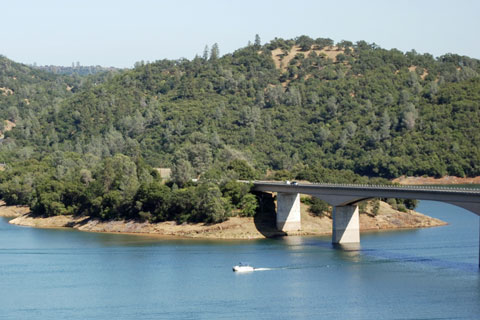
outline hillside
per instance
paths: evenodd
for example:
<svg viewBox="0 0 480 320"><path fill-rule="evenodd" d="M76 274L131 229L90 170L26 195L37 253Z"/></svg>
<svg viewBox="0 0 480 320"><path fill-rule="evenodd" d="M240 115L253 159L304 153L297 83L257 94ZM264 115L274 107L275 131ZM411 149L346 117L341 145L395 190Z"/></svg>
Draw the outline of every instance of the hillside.
<svg viewBox="0 0 480 320"><path fill-rule="evenodd" d="M39 118L41 111L51 105L57 104L58 102L71 95L71 90L67 89L76 86L75 79L67 77L62 77L26 66L12 61L0 55L0 119L7 120L14 122L23 119L27 118L30 113Z"/></svg>
<svg viewBox="0 0 480 320"><path fill-rule="evenodd" d="M383 49L374 44L344 41L335 44L329 39L314 39L302 36L292 40L276 39L264 45L258 42L221 57L217 46L192 60L160 60L153 63L138 63L134 69L98 74L89 77L57 75L23 66L2 58L1 106L0 115L17 125L5 134L0 149L0 160L10 166L0 178L0 191L9 203L28 204L43 214L78 212L95 209L93 214L104 217L149 215L136 192L158 178L152 167L173 168L171 194L186 201L184 187L197 197L204 197L212 187L225 201L214 201L202 209L196 218L188 215L180 219L204 219L211 205L222 215L207 219L222 220L227 212L247 204L233 203L223 187L203 186L205 190L199 191L189 184L190 179L199 177L205 181L272 176L278 179L293 178L313 181L368 182L370 177L389 179L401 176L480 176L480 65L478 60L452 54L435 58L428 54ZM159 219L174 219L170 210L189 211L187 207L166 210ZM14 119L6 112L11 108L18 108L18 114ZM19 94L31 85L35 87L26 94ZM168 192L155 185L154 192ZM109 178L104 170L112 170Z"/></svg>
<svg viewBox="0 0 480 320"><path fill-rule="evenodd" d="M334 46L324 39L310 42L301 37L295 41L276 40L261 47L250 46L219 58L217 53L192 60L160 61L123 72L102 84L72 96L52 113L33 116L40 125L19 127L11 136L17 144L46 147L58 141L58 150L87 152L101 156L121 152L126 154L140 152L150 165L169 168L181 158L186 158L199 174L231 150L258 168L291 169L296 165L321 165L326 168L351 170L357 174L393 178L400 175L459 176L480 175L479 160L479 65L477 60L450 54L436 59L427 54L403 53L397 50L385 50L363 42L355 44L343 42Z"/></svg>
<svg viewBox="0 0 480 320"><path fill-rule="evenodd" d="M66 99L82 89L86 89L104 81L111 72L97 73L93 76L83 76L72 74L55 74L38 67L33 67L14 62L0 55L0 129L1 135L15 127L22 132L25 141L8 139L3 143L1 152L4 163L11 158L16 159L26 157L21 154L27 153L27 159L36 151L27 146L41 138L35 135L54 134L56 124L50 123L45 127L40 128L39 120L51 113L63 107ZM42 140L41 149L48 152L48 141ZM13 154L5 151L15 149Z"/></svg>

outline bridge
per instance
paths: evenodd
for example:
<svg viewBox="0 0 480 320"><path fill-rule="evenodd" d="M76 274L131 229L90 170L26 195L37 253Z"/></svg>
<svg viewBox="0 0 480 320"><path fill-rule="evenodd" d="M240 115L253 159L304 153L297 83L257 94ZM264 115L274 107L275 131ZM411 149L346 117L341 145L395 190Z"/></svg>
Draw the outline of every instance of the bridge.
<svg viewBox="0 0 480 320"><path fill-rule="evenodd" d="M336 244L349 243L360 243L359 217L358 202L373 198L396 198L439 201L455 205L468 210L475 214L480 216L480 189L420 186L376 185L346 184L332 184L326 183L318 184L302 183L286 184L288 183L254 181L254 191L277 192L277 207L276 224L278 229L286 232L301 230L300 201L300 194L310 195L325 201L333 206L332 221L332 243Z"/></svg>

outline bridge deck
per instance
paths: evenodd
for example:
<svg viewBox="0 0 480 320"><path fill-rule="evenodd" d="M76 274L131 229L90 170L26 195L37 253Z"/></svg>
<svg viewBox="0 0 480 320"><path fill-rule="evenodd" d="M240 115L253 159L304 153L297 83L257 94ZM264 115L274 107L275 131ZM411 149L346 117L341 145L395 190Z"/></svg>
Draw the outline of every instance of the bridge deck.
<svg viewBox="0 0 480 320"><path fill-rule="evenodd" d="M259 191L308 194L317 197L326 201L332 205L339 206L352 204L370 198L398 198L440 201L456 205L471 211L480 216L480 189L466 188L457 188L433 186L409 186L387 185L347 184L313 183L307 183L289 184L277 182L254 181L254 190Z"/></svg>

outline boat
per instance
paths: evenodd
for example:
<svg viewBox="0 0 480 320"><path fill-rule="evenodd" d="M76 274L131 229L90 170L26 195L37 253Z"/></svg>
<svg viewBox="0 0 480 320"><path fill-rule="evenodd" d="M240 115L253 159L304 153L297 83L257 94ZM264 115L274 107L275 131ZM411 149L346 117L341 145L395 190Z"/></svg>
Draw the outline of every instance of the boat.
<svg viewBox="0 0 480 320"><path fill-rule="evenodd" d="M237 264L239 265L233 266L233 271L236 272L251 272L255 270L253 267L247 264L241 263Z"/></svg>

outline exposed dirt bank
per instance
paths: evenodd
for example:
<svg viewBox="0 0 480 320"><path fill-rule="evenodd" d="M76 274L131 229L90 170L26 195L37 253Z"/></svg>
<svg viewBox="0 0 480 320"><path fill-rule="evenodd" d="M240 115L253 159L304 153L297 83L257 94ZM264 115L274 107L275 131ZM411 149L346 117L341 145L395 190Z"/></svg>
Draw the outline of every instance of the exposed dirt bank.
<svg viewBox="0 0 480 320"><path fill-rule="evenodd" d="M86 217L76 218L69 216L59 216L43 218L35 217L26 214L9 221L13 224L43 228L53 228L68 227L77 229L81 231L117 233L128 233L152 235L197 238L234 239L256 239L287 234L276 230L271 217L266 219L233 217L222 223L212 225L198 224L186 224L178 225L173 222L154 223L127 221L111 221L103 222ZM397 211L391 208L388 204L381 202L379 213L376 217L365 214L360 214L360 230L385 230L419 228L447 225L445 222L411 211L407 213ZM289 232L288 235L331 235L332 223L331 217L315 217L307 212L307 207L302 204L301 210L302 214L302 231Z"/></svg>
<svg viewBox="0 0 480 320"><path fill-rule="evenodd" d="M480 184L480 176L469 178L464 178L452 176L447 176L439 178L427 177L408 177L402 176L391 181L397 183L404 185L422 185L427 184L425 185L440 184Z"/></svg>
<svg viewBox="0 0 480 320"><path fill-rule="evenodd" d="M8 206L4 203L6 202L0 200L0 217L17 217L21 216L30 212L30 209L26 206Z"/></svg>

